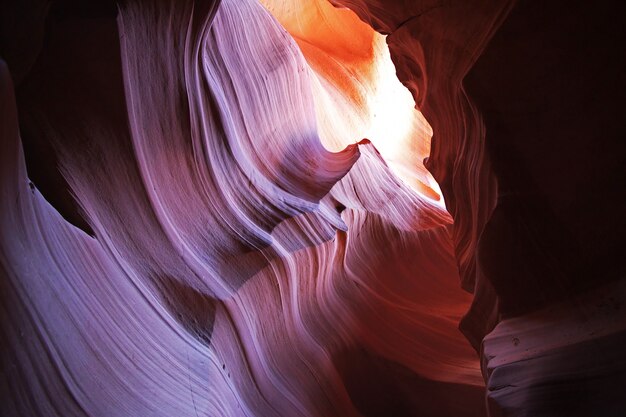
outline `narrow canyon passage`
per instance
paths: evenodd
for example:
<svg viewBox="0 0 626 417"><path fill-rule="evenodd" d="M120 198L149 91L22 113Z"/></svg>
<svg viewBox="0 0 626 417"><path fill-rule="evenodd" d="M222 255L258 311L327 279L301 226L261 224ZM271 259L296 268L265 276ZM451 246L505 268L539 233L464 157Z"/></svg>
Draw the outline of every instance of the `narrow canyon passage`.
<svg viewBox="0 0 626 417"><path fill-rule="evenodd" d="M626 320L624 188L626 154L622 116L626 87L622 4L614 0L587 7L558 0L545 5L530 1L312 0L51 0L9 1L0 6L0 416L416 416L425 417L548 416L621 416L626 414Z"/></svg>

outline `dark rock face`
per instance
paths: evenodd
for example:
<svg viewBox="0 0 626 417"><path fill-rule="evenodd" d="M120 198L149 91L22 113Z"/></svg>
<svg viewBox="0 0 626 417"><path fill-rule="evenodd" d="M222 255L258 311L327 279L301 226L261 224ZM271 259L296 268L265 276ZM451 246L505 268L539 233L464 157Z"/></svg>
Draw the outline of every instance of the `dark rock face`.
<svg viewBox="0 0 626 417"><path fill-rule="evenodd" d="M486 127L486 144L498 182L499 202L481 237L478 249L480 266L498 293L499 309L503 317L522 317L532 311L551 307L568 311L569 318L551 324L552 334L532 330L528 336L547 346L559 343L560 347L529 355L493 368L489 384L492 415L508 415L619 416L626 410L626 400L619 392L626 382L626 364L619 353L626 349L623 324L626 317L621 308L612 309L603 317L592 295L594 288L608 286L623 300L624 288L611 283L625 279L626 205L626 126L622 116L626 94L626 58L620 45L626 37L626 31L621 18L626 11L622 2L600 2L590 7L581 3L551 2L541 5L521 0L514 8L465 79L467 91L480 108ZM571 322L582 324L599 313L595 331L611 327L610 335L602 336L589 333L581 340L558 343L567 337ZM501 378L511 385L502 394L497 387ZM490 341L485 341L485 349L490 349ZM505 319L499 327L509 326Z"/></svg>
<svg viewBox="0 0 626 417"><path fill-rule="evenodd" d="M592 6L555 1L540 5L521 0L513 9L465 79L464 86L479 108L486 126L486 145L498 183L499 204L481 240L482 262L499 294L501 312L514 314L551 301L570 298L572 294L624 277L626 229L624 185L626 180L626 125L622 116L626 94L626 58L620 45L626 37L622 17L626 11L622 2L600 2Z"/></svg>
<svg viewBox="0 0 626 417"><path fill-rule="evenodd" d="M445 417L449 416L476 417L484 415L484 391L478 387L474 387L462 384L435 382L426 379L397 363L363 350L345 351L334 359L338 370L352 401L363 416L370 417L400 416L415 417Z"/></svg>
<svg viewBox="0 0 626 417"><path fill-rule="evenodd" d="M126 127L124 95L115 4L76 2L53 2L42 26L44 39L36 59L17 87L17 96L21 133L29 177L49 202L70 222L93 236L93 232L62 173L64 160L59 154L59 143L79 155L86 155L98 146L90 141L92 126L106 126L114 146L127 146L129 133ZM12 69L16 61L13 50L5 58ZM54 133L67 128L74 130L71 134L60 135Z"/></svg>
<svg viewBox="0 0 626 417"><path fill-rule="evenodd" d="M430 8L427 2L397 2L385 9L380 1L336 1L357 10L363 20L389 35L388 41L402 81L413 91L416 101L434 127L433 152L428 164L441 185L458 230L467 227L467 213L489 213L488 217L474 217L473 226L479 229L478 236L456 231L457 256L464 282L475 282L473 305L461 326L476 347L491 328L484 322L500 323L482 343L483 371L488 382L490 415L540 416L591 415L622 415L626 407L626 400L618 393L624 384L623 339L626 317L620 306L624 297L626 221L623 215L626 208L626 124L622 115L626 96L626 57L622 43L626 39L623 2L609 1L588 4L560 1L546 2L516 1L497 25L467 32L466 28L497 14L499 6L480 2L466 7L460 2L442 2ZM462 187L447 180L470 162L466 148L483 149L490 176L497 180L497 203L463 204L468 200L490 199L489 187ZM484 133L450 135L455 118L466 125L475 123L471 115L441 104L447 92L445 87L466 92L479 114ZM599 301L598 291L616 293L613 302ZM446 70L434 71L441 57L454 57L445 62ZM464 183L485 184L475 172ZM474 55L472 64L463 68L462 54ZM436 149L450 148L453 156L447 159ZM486 36L491 40L482 48L475 45ZM458 13L465 8L464 23L459 24ZM603 304L617 307L604 314ZM521 348L530 339L534 348ZM503 344L496 342L506 332ZM438 123L447 116L452 122Z"/></svg>

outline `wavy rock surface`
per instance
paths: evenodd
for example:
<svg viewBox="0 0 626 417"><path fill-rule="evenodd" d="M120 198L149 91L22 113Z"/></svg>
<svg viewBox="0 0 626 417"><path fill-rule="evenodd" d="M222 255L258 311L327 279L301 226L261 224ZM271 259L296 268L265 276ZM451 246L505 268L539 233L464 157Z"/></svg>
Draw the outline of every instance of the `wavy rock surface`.
<svg viewBox="0 0 626 417"><path fill-rule="evenodd" d="M375 1L356 0L335 3L344 4L357 12L361 18L383 33L388 33L387 39L392 59L396 65L398 77L412 93L417 107L423 112L435 132L431 152L426 165L440 185L446 200L447 209L454 218L453 237L463 287L475 293L474 304L463 326L474 347L478 346L482 337L495 323L497 315L493 308L495 300L489 283L477 270L475 253L478 239L496 203L496 179L485 151L485 134L483 121L474 104L467 95L462 84L463 79L510 8L510 2L502 2L496 6L488 2L476 2L471 4L464 2L437 3L429 2L398 2L390 7Z"/></svg>
<svg viewBox="0 0 626 417"><path fill-rule="evenodd" d="M125 1L119 8L56 2L46 18L27 21L44 35L18 56L6 50L9 67L2 65L2 119L0 195L0 264L2 268L2 374L0 385L1 415L88 416L391 415L484 416L484 388L477 357L456 326L472 300L460 287L450 229L450 218L439 195L437 185L420 161L429 151L430 129L403 88L407 125L386 139L384 125L370 121L390 104L377 95L390 68L382 37L345 12L311 1L327 11L326 21L338 28L347 21L360 27L364 41L334 52L335 68L329 70L322 52L330 43L304 30L297 42L262 6L252 1L193 2ZM345 28L336 34L347 40L351 32ZM273 10L288 30L289 21Z"/></svg>
<svg viewBox="0 0 626 417"><path fill-rule="evenodd" d="M0 364L0 414L10 416L527 416L621 416L625 409L626 291L624 287L624 128L621 115L626 83L624 60L616 49L625 36L619 1L589 6L568 2L353 0L327 1L231 0L214 1L132 0L116 2L55 1L50 4L34 0L1 4L0 60Z"/></svg>

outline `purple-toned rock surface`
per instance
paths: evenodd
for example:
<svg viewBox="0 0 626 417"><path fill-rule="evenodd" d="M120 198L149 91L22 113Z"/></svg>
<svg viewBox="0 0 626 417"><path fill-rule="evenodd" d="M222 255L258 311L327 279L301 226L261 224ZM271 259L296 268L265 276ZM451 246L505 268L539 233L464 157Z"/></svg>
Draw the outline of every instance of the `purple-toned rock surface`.
<svg viewBox="0 0 626 417"><path fill-rule="evenodd" d="M622 116L625 88L623 6L617 1L585 6L566 2L357 0L195 0L53 1L6 1L0 11L0 415L13 416L622 416L626 411L626 335L624 149Z"/></svg>

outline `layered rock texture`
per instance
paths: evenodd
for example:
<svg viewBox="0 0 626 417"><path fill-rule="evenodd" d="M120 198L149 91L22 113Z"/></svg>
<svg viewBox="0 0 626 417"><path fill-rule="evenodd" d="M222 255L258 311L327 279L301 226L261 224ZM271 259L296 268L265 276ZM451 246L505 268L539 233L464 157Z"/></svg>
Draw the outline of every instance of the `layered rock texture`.
<svg viewBox="0 0 626 417"><path fill-rule="evenodd" d="M32 1L0 5L0 335L0 416L626 416L626 267L625 129L622 114L626 97L623 8L619 1L588 5L566 2L355 0L217 0Z"/></svg>

